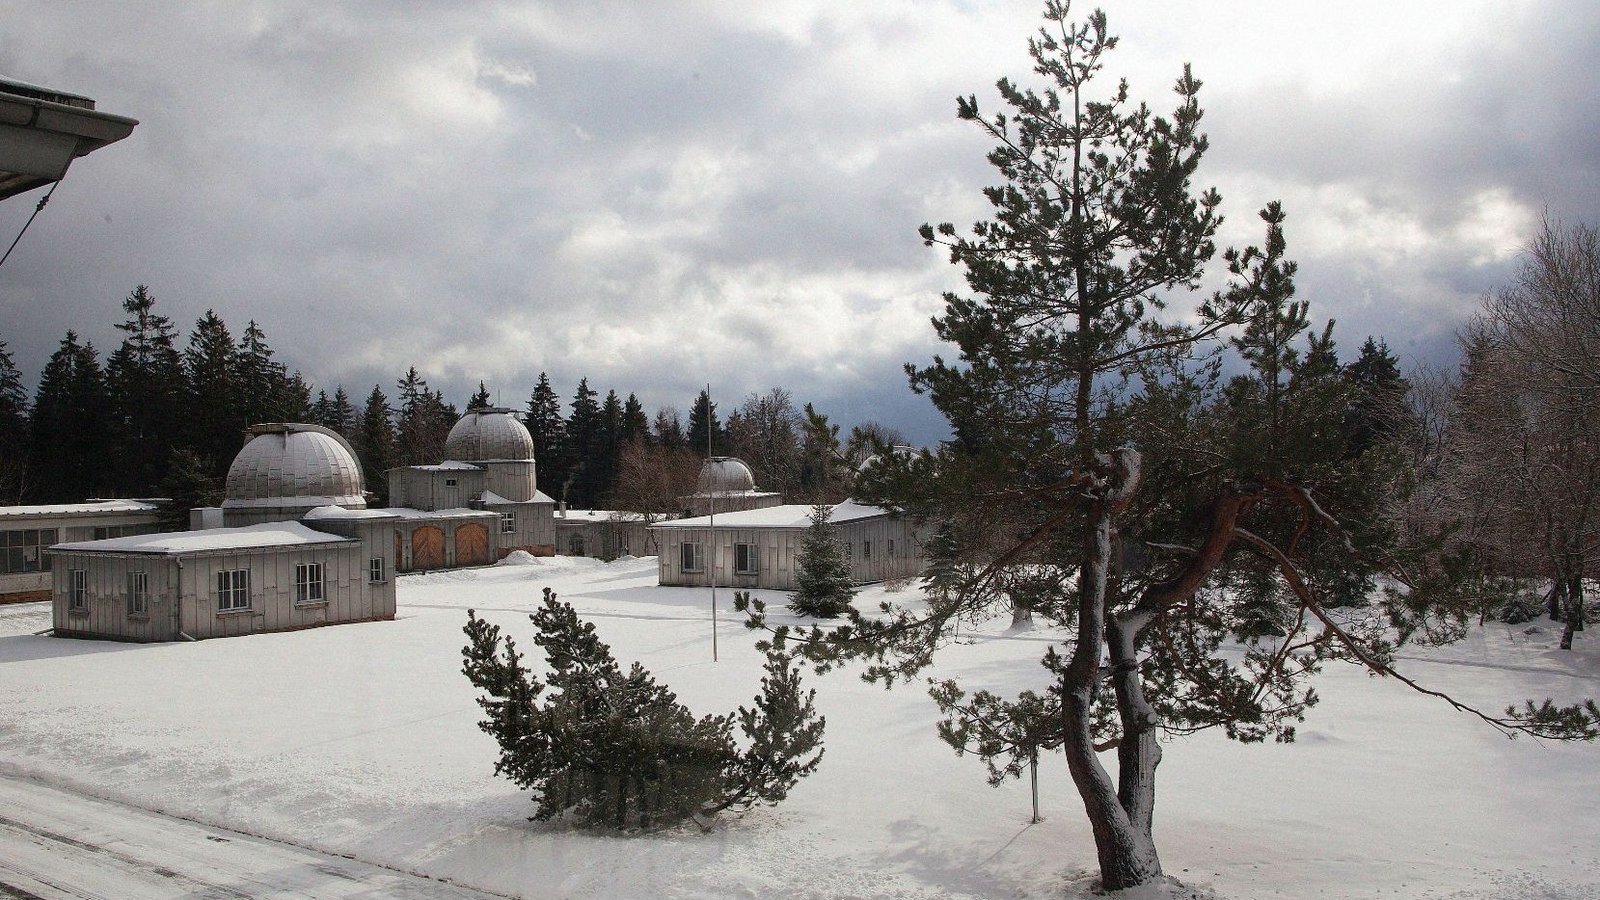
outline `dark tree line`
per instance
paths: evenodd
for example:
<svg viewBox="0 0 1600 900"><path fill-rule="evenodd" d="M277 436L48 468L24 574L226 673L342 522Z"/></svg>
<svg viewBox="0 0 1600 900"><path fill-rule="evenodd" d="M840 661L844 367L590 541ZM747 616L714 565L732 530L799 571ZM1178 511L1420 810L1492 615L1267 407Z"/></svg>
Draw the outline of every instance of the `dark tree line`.
<svg viewBox="0 0 1600 900"><path fill-rule="evenodd" d="M195 322L185 342L172 320L157 311L154 293L140 284L122 302L121 342L107 357L71 330L45 364L31 399L5 342L0 339L0 503L69 502L94 497L172 497L172 525L180 526L188 506L219 502L221 481L252 423L287 421L311 422L335 430L351 441L379 505L387 502L383 472L395 466L434 463L443 459L446 438L461 412L413 366L388 387L376 384L360 403L340 384L330 394L278 362L263 327L251 320L238 335L211 309ZM700 461L707 454L740 456L752 466L758 485L797 502L837 501L844 498L856 467L876 449L904 440L892 430L867 422L841 440L839 427L780 387L749 396L723 419L705 390L694 399L686 421L670 406L649 417L636 394L597 390L583 377L566 403L542 373L522 416L534 440L540 490L577 508L613 506L639 512L666 512L694 488ZM491 407L491 391L482 380L463 408L470 410Z"/></svg>

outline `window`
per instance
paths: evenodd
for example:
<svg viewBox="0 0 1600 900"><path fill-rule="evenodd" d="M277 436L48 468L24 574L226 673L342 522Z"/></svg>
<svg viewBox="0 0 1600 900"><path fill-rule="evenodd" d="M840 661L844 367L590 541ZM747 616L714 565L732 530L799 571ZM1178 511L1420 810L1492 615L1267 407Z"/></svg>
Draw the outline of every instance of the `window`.
<svg viewBox="0 0 1600 900"><path fill-rule="evenodd" d="M872 543L869 539L862 542L862 558L864 561L872 559Z"/></svg>
<svg viewBox="0 0 1600 900"><path fill-rule="evenodd" d="M887 544L886 553L887 557L892 558L895 556L895 543L894 539L887 539Z"/></svg>
<svg viewBox="0 0 1600 900"><path fill-rule="evenodd" d="M515 512L505 512L500 514L500 530L502 534L509 534L514 533L517 529Z"/></svg>
<svg viewBox="0 0 1600 900"><path fill-rule="evenodd" d="M245 569L218 571L217 576L217 595L219 612L246 610L250 609L249 586L249 571Z"/></svg>
<svg viewBox="0 0 1600 900"><path fill-rule="evenodd" d="M129 572L127 578L127 615L131 617L140 616L148 616L149 608L148 573L140 571L138 572Z"/></svg>
<svg viewBox="0 0 1600 900"><path fill-rule="evenodd" d="M58 542L57 528L17 530L0 532L0 574L25 573L51 570L51 559L43 550Z"/></svg>
<svg viewBox="0 0 1600 900"><path fill-rule="evenodd" d="M454 478L446 478L444 482L446 487L453 487L457 486L458 480Z"/></svg>
<svg viewBox="0 0 1600 900"><path fill-rule="evenodd" d="M680 558L681 570L686 573L703 572L705 568L702 543L697 542L684 542L680 549Z"/></svg>
<svg viewBox="0 0 1600 900"><path fill-rule="evenodd" d="M585 555L585 544L583 536L579 534L573 534L569 540L569 555L580 556Z"/></svg>
<svg viewBox="0 0 1600 900"><path fill-rule="evenodd" d="M383 558L373 558L369 560L369 583L381 583L385 581L385 562Z"/></svg>
<svg viewBox="0 0 1600 900"><path fill-rule="evenodd" d="M847 564L853 562L853 543L848 541L843 541L842 544L844 552L844 557Z"/></svg>
<svg viewBox="0 0 1600 900"><path fill-rule="evenodd" d="M759 569L758 565L759 557L757 545L745 543L736 543L734 547L735 567L735 574L752 575L758 574Z"/></svg>
<svg viewBox="0 0 1600 900"><path fill-rule="evenodd" d="M324 591L323 565L319 563L297 564L295 568L295 602L300 605L325 601Z"/></svg>
<svg viewBox="0 0 1600 900"><path fill-rule="evenodd" d="M148 526L136 525L120 525L118 526L98 526L93 528L93 539L98 540L148 533L152 530Z"/></svg>
<svg viewBox="0 0 1600 900"><path fill-rule="evenodd" d="M87 591L88 571L83 569L74 569L70 571L71 580L70 584L69 609L76 611L87 611Z"/></svg>

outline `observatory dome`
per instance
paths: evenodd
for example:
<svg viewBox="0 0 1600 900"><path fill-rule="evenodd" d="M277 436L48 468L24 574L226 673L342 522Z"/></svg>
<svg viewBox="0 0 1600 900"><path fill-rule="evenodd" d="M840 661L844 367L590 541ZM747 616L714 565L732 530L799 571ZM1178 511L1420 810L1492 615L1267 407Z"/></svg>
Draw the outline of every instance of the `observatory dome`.
<svg viewBox="0 0 1600 900"><path fill-rule="evenodd" d="M361 470L350 445L336 432L313 424L276 423L252 426L249 431L252 436L232 462L226 476L224 509L279 508L287 510L329 505L351 508L365 508L364 487Z"/></svg>
<svg viewBox="0 0 1600 900"><path fill-rule="evenodd" d="M748 466L740 459L731 457L712 457L703 466L699 476L698 489L701 494L725 494L754 492L756 488L752 472Z"/></svg>
<svg viewBox="0 0 1600 900"><path fill-rule="evenodd" d="M497 461L532 461L534 457L534 444L529 432L512 410L503 408L485 408L467 412L450 430L445 447L445 457L450 460L466 462Z"/></svg>

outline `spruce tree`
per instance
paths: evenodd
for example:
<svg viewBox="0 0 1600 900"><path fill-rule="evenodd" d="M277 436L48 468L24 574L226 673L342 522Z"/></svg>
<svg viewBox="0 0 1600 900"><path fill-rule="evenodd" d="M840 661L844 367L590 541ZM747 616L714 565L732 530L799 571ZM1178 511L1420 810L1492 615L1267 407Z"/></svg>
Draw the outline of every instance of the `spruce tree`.
<svg viewBox="0 0 1600 900"><path fill-rule="evenodd" d="M239 379L235 344L225 323L215 311L208 309L195 325L183 355L187 401L187 438L184 443L203 461L213 475L223 476L244 442L244 431L248 424L243 403L244 391Z"/></svg>
<svg viewBox="0 0 1600 900"><path fill-rule="evenodd" d="M116 326L126 336L108 360L106 376L112 406L111 439L118 451L111 462L117 494L147 497L164 478L170 458L181 437L186 387L181 356L176 346L177 333L169 318L154 312L155 298L144 285L138 285L121 304L129 318Z"/></svg>
<svg viewBox="0 0 1600 900"><path fill-rule="evenodd" d="M358 419L357 413L345 389L339 385L328 408L326 426L335 430L348 439L354 434Z"/></svg>
<svg viewBox="0 0 1600 900"><path fill-rule="evenodd" d="M762 688L753 706L729 715L696 717L636 662L625 672L593 629L546 587L541 605L530 617L537 630L534 640L545 652L548 673L542 681L524 663L513 639L468 610L462 672L481 693L478 702L486 714L478 727L495 738L502 749L494 771L535 792L534 821L565 817L592 828L652 829L760 803L775 804L820 763L823 720L814 714L814 692L801 692L798 671L786 656L769 653ZM732 735L737 722L747 745L741 750Z"/></svg>
<svg viewBox="0 0 1600 900"><path fill-rule="evenodd" d="M546 373L542 372L530 397L524 422L533 440L538 481L541 490L553 496L560 497L568 475L566 448L566 431L559 398L550 383Z"/></svg>
<svg viewBox="0 0 1600 900"><path fill-rule="evenodd" d="M483 381L480 380L477 391L472 396L469 400L466 407L466 412L471 412L476 410L490 408L491 404L491 396Z"/></svg>
<svg viewBox="0 0 1600 900"><path fill-rule="evenodd" d="M649 441L651 437L649 421L644 412L642 404L634 393L629 393L623 407L621 434L621 442L624 444L635 441Z"/></svg>
<svg viewBox="0 0 1600 900"><path fill-rule="evenodd" d="M20 504L28 480L29 445L28 432L29 403L20 373L4 340L0 340L0 504Z"/></svg>
<svg viewBox="0 0 1600 900"><path fill-rule="evenodd" d="M832 509L829 504L816 504L812 509L809 525L803 536L796 560L796 580L799 589L792 595L789 606L797 614L819 618L835 618L853 612L850 604L856 592L842 546L829 521Z"/></svg>
<svg viewBox="0 0 1600 900"><path fill-rule="evenodd" d="M377 495L378 506L386 506L388 502L386 472L399 464L397 456L396 437L392 421L393 411L388 404L388 399L379 386L375 384L367 399L352 442L357 452L367 489Z"/></svg>
<svg viewBox="0 0 1600 900"><path fill-rule="evenodd" d="M678 411L671 407L663 407L658 410L652 426L655 440L661 446L669 450L687 449L687 440Z"/></svg>
<svg viewBox="0 0 1600 900"><path fill-rule="evenodd" d="M31 439L29 468L34 482L33 497L44 502L75 502L109 493L111 478L108 462L112 456L108 420L111 406L103 371L92 343L79 344L76 332L69 330L44 367L32 408L28 431Z"/></svg>
<svg viewBox="0 0 1600 900"><path fill-rule="evenodd" d="M602 427L601 414L596 392L588 386L587 379L582 378L577 388L566 424L567 445L569 456L569 481L561 487L569 502L578 507L593 507L597 498L597 474L602 464L597 459Z"/></svg>
<svg viewBox="0 0 1600 900"><path fill-rule="evenodd" d="M711 456L725 455L726 451L726 435L716 414L716 407L706 390L702 390L697 397L691 409L686 436L689 448L704 457L707 452L709 435Z"/></svg>

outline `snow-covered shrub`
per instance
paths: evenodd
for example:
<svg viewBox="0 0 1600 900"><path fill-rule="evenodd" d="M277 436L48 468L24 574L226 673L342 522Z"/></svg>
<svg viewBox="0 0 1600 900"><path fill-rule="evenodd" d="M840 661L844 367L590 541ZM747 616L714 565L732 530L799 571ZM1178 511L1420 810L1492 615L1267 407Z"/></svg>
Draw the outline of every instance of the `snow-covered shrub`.
<svg viewBox="0 0 1600 900"><path fill-rule="evenodd" d="M826 504L813 506L810 525L803 536L796 560L796 580L800 589L793 594L789 606L796 614L821 618L835 618L850 612L850 604L856 593L843 548L828 523L832 508Z"/></svg>
<svg viewBox="0 0 1600 900"><path fill-rule="evenodd" d="M725 809L780 802L799 779L813 772L820 761L823 718L815 716L812 691L802 693L797 670L783 653L769 653L761 690L752 708L740 707L736 714L696 717L637 662L625 673L593 629L546 587L542 605L530 617L538 630L534 639L545 651L549 671L543 681L526 668L513 640L469 610L463 672L483 694L477 699L487 716L478 726L497 740L502 751L495 771L536 792L534 821L565 817L587 826L622 829L670 826L692 816L706 817ZM731 734L736 720L748 746L741 750Z"/></svg>

